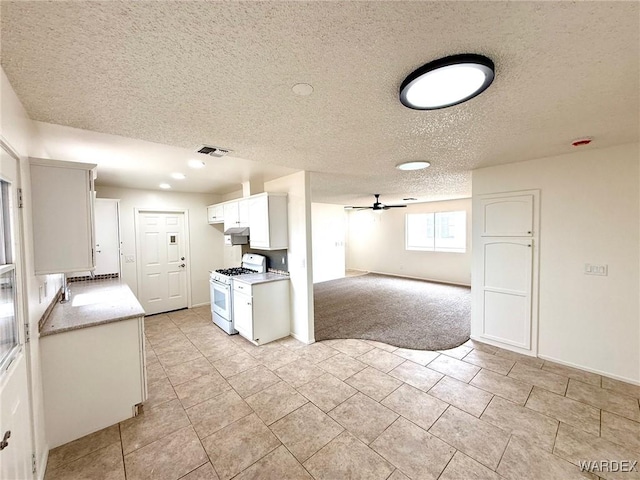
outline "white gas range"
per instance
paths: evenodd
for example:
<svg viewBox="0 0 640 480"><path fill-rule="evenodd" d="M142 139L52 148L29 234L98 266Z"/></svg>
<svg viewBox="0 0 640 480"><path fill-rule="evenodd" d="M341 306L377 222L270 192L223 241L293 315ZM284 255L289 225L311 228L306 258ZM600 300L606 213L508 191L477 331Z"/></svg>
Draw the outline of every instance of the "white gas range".
<svg viewBox="0 0 640 480"><path fill-rule="evenodd" d="M232 303L233 279L234 276L266 272L266 257L256 254L244 254L242 258L242 266L226 269L220 269L210 273L211 310L213 322L230 335L238 333L233 324L233 301Z"/></svg>

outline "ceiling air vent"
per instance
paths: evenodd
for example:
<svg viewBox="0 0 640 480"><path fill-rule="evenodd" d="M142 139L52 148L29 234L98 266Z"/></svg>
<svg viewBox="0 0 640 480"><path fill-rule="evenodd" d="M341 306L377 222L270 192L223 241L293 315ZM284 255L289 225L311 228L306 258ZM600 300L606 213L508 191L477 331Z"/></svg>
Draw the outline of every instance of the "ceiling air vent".
<svg viewBox="0 0 640 480"><path fill-rule="evenodd" d="M230 150L208 145L202 145L197 149L197 153L208 155L214 157L222 157L229 153Z"/></svg>

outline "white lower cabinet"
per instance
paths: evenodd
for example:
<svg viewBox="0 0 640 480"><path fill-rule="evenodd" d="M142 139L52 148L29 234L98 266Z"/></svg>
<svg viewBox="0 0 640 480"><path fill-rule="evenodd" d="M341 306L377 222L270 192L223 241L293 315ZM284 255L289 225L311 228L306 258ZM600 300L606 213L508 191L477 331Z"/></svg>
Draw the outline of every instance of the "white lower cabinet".
<svg viewBox="0 0 640 480"><path fill-rule="evenodd" d="M233 304L233 312L234 326L243 337L258 345L264 344L288 336L290 331L289 280L283 280L252 284L244 283L234 279Z"/></svg>
<svg viewBox="0 0 640 480"><path fill-rule="evenodd" d="M144 342L144 317L138 317L125 320L43 336L40 340L46 431L50 449L135 416L136 405L145 401L147 396Z"/></svg>

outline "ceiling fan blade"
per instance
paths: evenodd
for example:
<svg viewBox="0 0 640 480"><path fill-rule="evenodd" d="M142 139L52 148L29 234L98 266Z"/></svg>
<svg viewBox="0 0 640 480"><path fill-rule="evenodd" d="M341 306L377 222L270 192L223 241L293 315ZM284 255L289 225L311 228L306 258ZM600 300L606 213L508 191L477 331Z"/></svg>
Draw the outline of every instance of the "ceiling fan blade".
<svg viewBox="0 0 640 480"><path fill-rule="evenodd" d="M379 199L380 194L374 194L375 200L372 206L345 206L344 209L347 210L352 210L371 209L375 211L380 210L387 210L390 208L403 208L408 205L386 205L380 202Z"/></svg>

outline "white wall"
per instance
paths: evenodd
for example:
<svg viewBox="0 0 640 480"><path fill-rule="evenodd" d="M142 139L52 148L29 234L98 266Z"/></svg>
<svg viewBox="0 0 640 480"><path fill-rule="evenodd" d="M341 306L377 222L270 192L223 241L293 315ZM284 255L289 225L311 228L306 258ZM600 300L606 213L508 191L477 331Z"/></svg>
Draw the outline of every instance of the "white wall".
<svg viewBox="0 0 640 480"><path fill-rule="evenodd" d="M316 203L312 203L311 207L312 215L312 244L313 266L313 283L321 282L344 277L345 272L346 215L343 207L339 205Z"/></svg>
<svg viewBox="0 0 640 480"><path fill-rule="evenodd" d="M30 175L28 156L46 157L32 123L9 82L3 69L0 74L0 137L20 156L21 185L23 189L24 207L22 211L25 288L24 294L25 312L31 334L30 351L32 401L36 456L39 476L43 477L48 450L45 432L40 355L38 335L38 322L46 309L61 286L61 275L34 276L33 240ZM41 299L39 290L46 283L47 296Z"/></svg>
<svg viewBox="0 0 640 480"><path fill-rule="evenodd" d="M385 211L355 210L348 214L347 258L347 268L397 275L464 285L471 285L471 222L472 218L471 199L412 204L403 209L390 209ZM411 213L427 213L445 211L467 211L467 253L426 252L426 251L405 250L405 215Z"/></svg>
<svg viewBox="0 0 640 480"><path fill-rule="evenodd" d="M640 287L640 183L639 179L640 151L638 144L630 144L604 149L591 149L566 155L480 169L473 172L473 195L533 189L541 189L540 228L539 335L539 356L630 381L640 382L640 306L638 302ZM609 276L591 276L583 274L585 263L609 265Z"/></svg>
<svg viewBox="0 0 640 480"><path fill-rule="evenodd" d="M308 171L293 174L264 183L265 192L283 192L288 194L288 264L291 280L291 334L296 338L306 343L314 343L313 300L313 291L312 276L313 266L311 248L311 209L309 175Z"/></svg>
<svg viewBox="0 0 640 480"><path fill-rule="evenodd" d="M191 283L191 305L195 306L210 303L209 280L209 271L224 266L223 235L221 227L208 224L206 206L220 201L218 195L140 190L97 186L97 197L120 199L120 219L123 262L122 263L122 277L136 295L138 289L136 263L124 263L124 255L136 255L136 236L134 220L135 216L135 208L148 208L153 209L174 208L187 209L189 218L190 262L189 271Z"/></svg>

